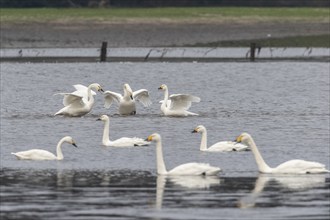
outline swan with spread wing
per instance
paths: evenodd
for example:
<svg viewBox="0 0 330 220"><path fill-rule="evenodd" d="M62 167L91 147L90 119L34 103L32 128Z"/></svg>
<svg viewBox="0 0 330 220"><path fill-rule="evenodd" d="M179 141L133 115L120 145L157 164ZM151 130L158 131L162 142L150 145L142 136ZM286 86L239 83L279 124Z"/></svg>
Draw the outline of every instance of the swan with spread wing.
<svg viewBox="0 0 330 220"><path fill-rule="evenodd" d="M136 113L136 102L140 102L144 107L149 107L152 103L150 99L149 92L145 89L141 89L133 92L129 84L126 83L123 85L124 95L122 95L118 93L110 91L105 91L104 94L105 103L104 107L106 108L110 108L110 107L113 103L114 102L118 104L119 106L118 110L120 115L135 115Z"/></svg>
<svg viewBox="0 0 330 220"><path fill-rule="evenodd" d="M90 112L93 106L95 101L93 96L97 94L92 90L94 89L98 91L103 92L103 90L101 86L97 83L92 83L94 84L91 84L87 87L80 84L74 85L73 86L77 90L71 93L58 93L54 95L64 95L63 102L64 107L54 114L57 115L62 115L69 116L73 117L82 116Z"/></svg>
<svg viewBox="0 0 330 220"><path fill-rule="evenodd" d="M165 91L164 92L164 100L160 101L161 105L161 110L164 114L166 116L181 116L198 115L198 114L190 112L188 110L191 106L192 102L200 102L200 98L196 96L194 96L187 94L173 94L169 96L168 88L167 85L163 84L157 89Z"/></svg>

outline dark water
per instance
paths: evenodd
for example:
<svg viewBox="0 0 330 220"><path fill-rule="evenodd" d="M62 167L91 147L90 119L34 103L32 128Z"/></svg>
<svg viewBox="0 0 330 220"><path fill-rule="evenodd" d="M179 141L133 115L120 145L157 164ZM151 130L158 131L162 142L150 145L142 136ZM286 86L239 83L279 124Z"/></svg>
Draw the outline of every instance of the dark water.
<svg viewBox="0 0 330 220"><path fill-rule="evenodd" d="M329 175L283 176L259 175L251 152L229 153L203 153L199 151L200 135L191 133L192 129L202 123L208 130L208 144L223 140L232 140L242 132L250 132L268 164L273 166L290 159L304 159L324 163L329 168L329 63L275 62L270 63L105 63L17 64L1 63L1 219L8 219L177 219L327 219L329 215L330 180ZM135 116L123 117L117 115L114 106L109 110L103 108L102 94L97 94L94 108L90 114L80 118L54 117L54 113L62 107L62 99L53 93L74 91L71 85L79 83L86 85L94 82L100 83L104 89L122 93L122 83L129 83L134 90L145 88L150 91L153 103L149 109L139 105ZM172 178L156 177L154 144L148 147L119 149L101 146L103 124L96 120L101 113L111 115L111 138L138 136L144 138L155 131L162 135L165 161L168 169L185 162L206 162L222 168L223 172L217 177L198 177ZM164 95L156 89L163 83L168 85L170 93L189 93L201 97L202 101L192 106L191 111L201 114L197 117L175 118L161 116L158 102ZM58 139L70 134L77 142L79 148L63 145L64 161L18 161L9 153L34 148L41 148L54 152Z"/></svg>

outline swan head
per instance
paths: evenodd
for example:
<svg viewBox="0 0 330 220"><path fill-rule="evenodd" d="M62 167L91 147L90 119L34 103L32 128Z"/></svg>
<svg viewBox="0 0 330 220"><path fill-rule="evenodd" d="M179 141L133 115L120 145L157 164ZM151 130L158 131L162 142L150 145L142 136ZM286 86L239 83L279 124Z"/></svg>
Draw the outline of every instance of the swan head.
<svg viewBox="0 0 330 220"><path fill-rule="evenodd" d="M99 92L104 92L104 91L101 86L97 83L94 83L89 86L89 87L98 91Z"/></svg>
<svg viewBox="0 0 330 220"><path fill-rule="evenodd" d="M106 115L102 115L96 120L99 121L109 121L109 117Z"/></svg>
<svg viewBox="0 0 330 220"><path fill-rule="evenodd" d="M200 125L196 127L192 132L193 133L202 133L206 131L206 128L202 125Z"/></svg>
<svg viewBox="0 0 330 220"><path fill-rule="evenodd" d="M252 140L252 136L251 138L250 134L243 132L245 133L243 133L236 138L235 142L239 143L243 143L246 144Z"/></svg>
<svg viewBox="0 0 330 220"><path fill-rule="evenodd" d="M79 147L76 145L76 143L72 137L71 136L67 136L63 138L63 142L64 141L70 144L71 144L75 147Z"/></svg>
<svg viewBox="0 0 330 220"><path fill-rule="evenodd" d="M149 142L153 141L157 142L161 140L161 136L157 133L156 133L149 135L146 139L146 141L150 141Z"/></svg>
<svg viewBox="0 0 330 220"><path fill-rule="evenodd" d="M167 86L164 84L163 84L157 89L160 90L167 90Z"/></svg>

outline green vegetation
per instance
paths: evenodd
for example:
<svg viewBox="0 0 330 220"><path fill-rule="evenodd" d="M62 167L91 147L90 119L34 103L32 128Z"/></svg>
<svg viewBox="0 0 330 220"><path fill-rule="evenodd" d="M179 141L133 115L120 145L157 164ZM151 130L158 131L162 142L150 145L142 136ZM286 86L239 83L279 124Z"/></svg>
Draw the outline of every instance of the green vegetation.
<svg viewBox="0 0 330 220"><path fill-rule="evenodd" d="M300 21L329 22L329 9L325 8L261 8L239 7L198 7L194 8L189 8L77 8L59 9L49 8L27 9L1 9L0 14L1 22L11 23L42 22L61 22L65 21L76 22L96 21L113 22L124 22L128 20L141 21L156 21L161 20L169 22L192 21L215 21L219 22L228 20L240 22L251 21L280 21L293 20Z"/></svg>
<svg viewBox="0 0 330 220"><path fill-rule="evenodd" d="M249 47L251 42L253 42L262 47L325 47L329 48L330 46L330 35L318 35L314 36L297 36L293 37L275 38L262 39L252 40L244 40L228 41L224 41L208 43L204 44L200 43L192 45L186 45L184 46L201 47Z"/></svg>

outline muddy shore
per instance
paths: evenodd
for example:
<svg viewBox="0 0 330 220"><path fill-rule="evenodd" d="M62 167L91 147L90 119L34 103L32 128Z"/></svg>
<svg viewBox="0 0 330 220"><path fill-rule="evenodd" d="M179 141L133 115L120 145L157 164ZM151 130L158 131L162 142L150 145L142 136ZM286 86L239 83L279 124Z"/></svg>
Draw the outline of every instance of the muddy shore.
<svg viewBox="0 0 330 220"><path fill-rule="evenodd" d="M113 23L55 23L49 24L45 23L11 24L1 23L1 48L71 48L78 48L99 47L102 41L108 41L108 47L162 47L192 45L199 43L208 43L220 41L235 40L243 40L267 38L269 34L273 37L300 36L326 34L330 33L330 28L328 23L291 22L246 22L242 21L240 22L179 22L175 23L171 22L159 22L137 23L133 22Z"/></svg>

